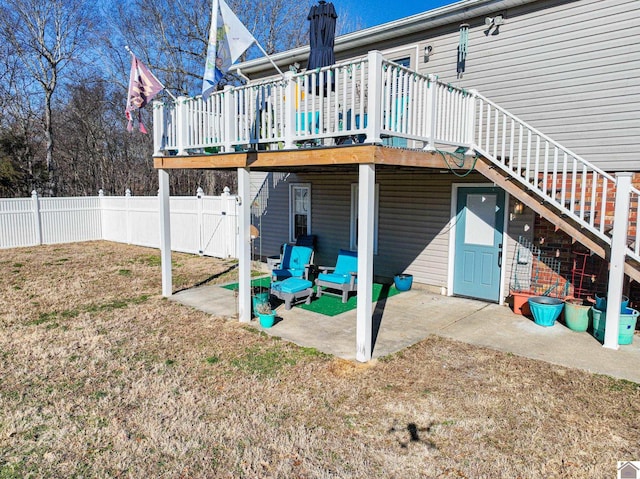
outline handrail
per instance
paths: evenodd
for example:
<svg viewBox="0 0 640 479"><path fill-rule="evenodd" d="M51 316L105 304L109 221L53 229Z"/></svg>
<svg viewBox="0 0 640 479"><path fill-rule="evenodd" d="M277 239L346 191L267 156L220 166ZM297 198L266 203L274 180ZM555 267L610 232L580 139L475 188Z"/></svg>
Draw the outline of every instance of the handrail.
<svg viewBox="0 0 640 479"><path fill-rule="evenodd" d="M609 244L611 240L608 234L613 219L607 217L607 204L612 204L615 198L615 178L508 112L480 94L475 93L476 103L475 117L477 124L475 135L476 149L516 180L528 190L533 191L543 199Z"/></svg>

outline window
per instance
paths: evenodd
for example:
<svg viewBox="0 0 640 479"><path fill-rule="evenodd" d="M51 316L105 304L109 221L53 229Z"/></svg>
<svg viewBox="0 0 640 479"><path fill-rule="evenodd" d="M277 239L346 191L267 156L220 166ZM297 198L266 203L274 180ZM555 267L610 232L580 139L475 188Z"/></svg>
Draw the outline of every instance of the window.
<svg viewBox="0 0 640 479"><path fill-rule="evenodd" d="M359 191L358 184L351 184L351 210L350 233L350 248L353 250L357 250L358 235L358 199ZM378 254L378 225L379 191L379 185L375 184L374 215L373 249L374 254Z"/></svg>
<svg viewBox="0 0 640 479"><path fill-rule="evenodd" d="M290 223L289 240L293 242L298 236L311 234L311 207L310 203L311 195L311 186L308 184L294 184L290 186L290 197L289 201L290 209Z"/></svg>
<svg viewBox="0 0 640 479"><path fill-rule="evenodd" d="M403 57L405 58L394 59L392 60L393 62L398 64L407 68L410 68L411 60L411 58L409 57Z"/></svg>

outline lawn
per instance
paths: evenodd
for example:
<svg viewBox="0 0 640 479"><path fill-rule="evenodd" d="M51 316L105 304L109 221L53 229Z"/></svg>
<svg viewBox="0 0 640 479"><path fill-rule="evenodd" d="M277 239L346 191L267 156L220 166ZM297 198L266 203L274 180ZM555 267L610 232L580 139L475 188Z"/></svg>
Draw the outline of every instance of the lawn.
<svg viewBox="0 0 640 479"><path fill-rule="evenodd" d="M162 298L158 251L107 242L84 243L0 250L0 479L33 477L224 478L403 478L436 477L615 478L617 460L640 460L640 390L637 384L433 337L395 355L362 366L266 336L255 329L193 310ZM235 280L234 262L174 253L174 290L205 281L225 283Z"/></svg>

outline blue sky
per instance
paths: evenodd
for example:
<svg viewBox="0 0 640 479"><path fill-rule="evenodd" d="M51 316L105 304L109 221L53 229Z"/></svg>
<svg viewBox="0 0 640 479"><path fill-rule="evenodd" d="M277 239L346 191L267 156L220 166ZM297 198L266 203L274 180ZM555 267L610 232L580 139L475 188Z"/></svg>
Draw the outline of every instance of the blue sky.
<svg viewBox="0 0 640 479"><path fill-rule="evenodd" d="M409 16L449 4L456 2L453 0L358 0L329 0L333 2L339 16L345 12L347 16L354 20L358 18L361 24L361 28L365 28L377 25Z"/></svg>

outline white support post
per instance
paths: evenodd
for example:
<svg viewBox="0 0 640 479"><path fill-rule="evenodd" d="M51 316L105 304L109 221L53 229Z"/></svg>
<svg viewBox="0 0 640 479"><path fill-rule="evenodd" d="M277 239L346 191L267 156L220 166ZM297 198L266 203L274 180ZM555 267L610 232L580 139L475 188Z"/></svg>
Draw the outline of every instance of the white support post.
<svg viewBox="0 0 640 479"><path fill-rule="evenodd" d="M361 362L368 362L372 357L372 307L374 224L375 200L375 164L360 164L359 169L358 223L358 280L356 346L356 359Z"/></svg>
<svg viewBox="0 0 640 479"><path fill-rule="evenodd" d="M239 318L240 322L251 322L251 249L250 226L251 203L250 196L250 170L247 168L238 168L237 174L238 180L238 247L239 269L239 293L238 297L239 305Z"/></svg>
<svg viewBox="0 0 640 479"><path fill-rule="evenodd" d="M197 212L197 223L198 245L198 251L200 256L204 256L204 217L203 198L204 192L202 188L198 187L196 192Z"/></svg>
<svg viewBox="0 0 640 479"><path fill-rule="evenodd" d="M225 85L223 93L222 105L223 137L223 144L224 152L233 152L233 141L235 137L235 125L237 114L234 110L234 106L232 88L230 85Z"/></svg>
<svg viewBox="0 0 640 479"><path fill-rule="evenodd" d="M612 235L608 287L604 343L603 347L611 349L618 349L619 320L624 278L624 269L627 246L627 238L629 218L630 190L633 173L627 172L618 172L616 176L616 192L613 231Z"/></svg>
<svg viewBox="0 0 640 479"><path fill-rule="evenodd" d="M368 53L368 84L367 115L366 138L365 143L382 144L381 136L382 110L383 99L382 94L383 79L382 62L383 57L381 51L373 50Z"/></svg>
<svg viewBox="0 0 640 479"><path fill-rule="evenodd" d="M427 100L426 105L427 110L426 114L427 134L428 140L423 149L425 151L435 151L435 135L436 129L437 101L437 76L432 74L428 76Z"/></svg>
<svg viewBox="0 0 640 479"><path fill-rule="evenodd" d="M177 155L187 155L188 131L189 133L188 123L189 119L188 117L187 104L188 98L183 96L179 96L176 102L177 133L176 141L178 150Z"/></svg>
<svg viewBox="0 0 640 479"><path fill-rule="evenodd" d="M153 127L154 149L153 157L157 157L161 156L164 148L163 142L163 138L165 134L165 128L166 124L164 120L164 103L159 101L153 101Z"/></svg>
<svg viewBox="0 0 640 479"><path fill-rule="evenodd" d="M293 72L287 71L284 75L286 84L285 89L285 98L289 100L285 102L284 134L284 149L295 149L296 147L294 140L295 136L296 110L296 85L293 76Z"/></svg>
<svg viewBox="0 0 640 479"><path fill-rule="evenodd" d="M31 194L32 196L32 201L33 221L35 236L35 245L42 245L42 224L41 217L39 200L38 195L36 190L33 190Z"/></svg>
<svg viewBox="0 0 640 479"><path fill-rule="evenodd" d="M162 280L162 295L169 298L172 294L172 280L171 257L171 236L170 213L169 175L167 170L159 169L159 201L160 223L160 241Z"/></svg>

